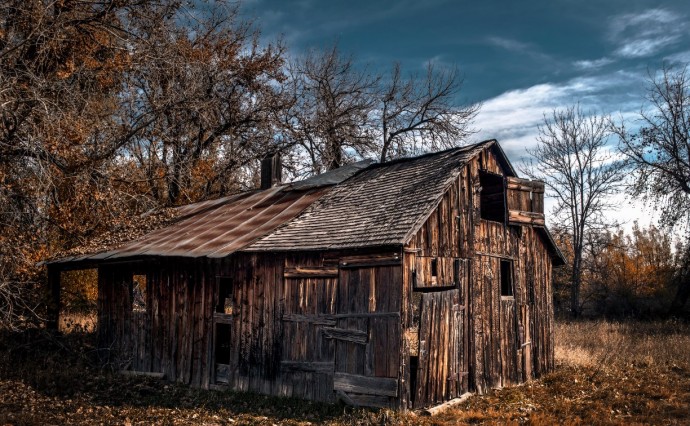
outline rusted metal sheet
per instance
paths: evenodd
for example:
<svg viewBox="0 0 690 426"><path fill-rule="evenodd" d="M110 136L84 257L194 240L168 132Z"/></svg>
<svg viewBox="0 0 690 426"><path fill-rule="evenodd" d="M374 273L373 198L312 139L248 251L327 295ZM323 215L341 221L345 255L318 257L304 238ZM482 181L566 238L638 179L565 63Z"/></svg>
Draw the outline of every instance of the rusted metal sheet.
<svg viewBox="0 0 690 426"><path fill-rule="evenodd" d="M204 202L181 208L183 219L172 225L150 233L141 239L126 244L116 249L105 252L73 258L68 261L97 260L107 260L143 256L172 256L217 258L226 256L242 248L279 227L296 216L322 196L329 187L314 188L306 191L287 190L283 187L276 187L263 191L247 193L212 201Z"/></svg>

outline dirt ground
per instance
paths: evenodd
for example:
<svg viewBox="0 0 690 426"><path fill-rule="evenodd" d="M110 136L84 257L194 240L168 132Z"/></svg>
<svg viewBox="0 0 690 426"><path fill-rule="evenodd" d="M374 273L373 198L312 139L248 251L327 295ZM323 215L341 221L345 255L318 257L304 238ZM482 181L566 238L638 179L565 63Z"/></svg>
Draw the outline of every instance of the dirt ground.
<svg viewBox="0 0 690 426"><path fill-rule="evenodd" d="M557 367L553 373L520 386L492 391L489 395L474 396L459 406L436 417L425 417L411 413L402 414L384 410L355 409L339 405L318 404L289 398L277 398L245 393L206 391L193 389L148 378L134 378L116 375L94 368L89 360L89 339L83 336L59 341L40 335L7 338L0 342L0 425L49 424L113 424L126 425L149 424L261 425L364 424L625 424L690 424L690 325L675 322L651 323L630 322L621 323L600 322L559 323L555 334ZM83 348L82 352L74 352L73 347Z"/></svg>

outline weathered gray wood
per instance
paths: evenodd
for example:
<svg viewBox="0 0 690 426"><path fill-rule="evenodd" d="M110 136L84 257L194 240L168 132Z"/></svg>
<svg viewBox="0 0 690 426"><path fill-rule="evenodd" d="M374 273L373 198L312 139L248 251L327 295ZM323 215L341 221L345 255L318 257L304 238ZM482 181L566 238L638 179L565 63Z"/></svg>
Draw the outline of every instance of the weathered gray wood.
<svg viewBox="0 0 690 426"><path fill-rule="evenodd" d="M348 394L349 399L357 406L367 407L384 408L391 408L391 397L385 396L374 395L360 394L356 394Z"/></svg>
<svg viewBox="0 0 690 426"><path fill-rule="evenodd" d="M321 362L299 361L281 361L280 364L281 371L288 372L300 371L303 372L310 372L328 374L333 374L334 370L334 363L330 361Z"/></svg>
<svg viewBox="0 0 690 426"><path fill-rule="evenodd" d="M314 325L331 326L337 325L335 319L332 319L332 316L316 315L285 314L284 314L282 317L282 321L287 322L297 322L310 323Z"/></svg>
<svg viewBox="0 0 690 426"><path fill-rule="evenodd" d="M215 379L216 383L230 383L231 367L230 365L216 363L215 374Z"/></svg>
<svg viewBox="0 0 690 426"><path fill-rule="evenodd" d="M325 327L321 329L325 338L346 341L358 344L367 344L368 340L368 333L358 330L354 330L344 329L333 327Z"/></svg>
<svg viewBox="0 0 690 426"><path fill-rule="evenodd" d="M422 411L422 414L430 416L434 416L442 413L447 410L456 406L464 402L468 399L474 394L467 392L457 398L452 399L443 403L426 409Z"/></svg>
<svg viewBox="0 0 690 426"><path fill-rule="evenodd" d="M334 375L334 389L350 393L358 393L372 395L376 395L396 397L398 394L398 380L394 378L370 377L337 372Z"/></svg>
<svg viewBox="0 0 690 426"><path fill-rule="evenodd" d="M340 390L335 391L337 399L347 405L355 407L359 407L359 406L349 395L344 392Z"/></svg>

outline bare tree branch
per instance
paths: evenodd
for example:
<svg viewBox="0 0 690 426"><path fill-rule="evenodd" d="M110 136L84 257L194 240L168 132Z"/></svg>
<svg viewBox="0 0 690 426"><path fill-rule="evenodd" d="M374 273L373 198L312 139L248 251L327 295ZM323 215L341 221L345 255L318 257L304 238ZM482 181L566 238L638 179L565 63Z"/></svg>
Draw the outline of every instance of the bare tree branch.
<svg viewBox="0 0 690 426"><path fill-rule="evenodd" d="M571 295L570 306L571 314L576 317L580 312L580 288L582 277L582 262L587 232L591 229L602 224L604 211L612 206L610 197L620 191L624 175L620 167L620 163L608 149L607 145L610 135L607 117L585 114L577 105L561 110L554 110L549 117L545 115L538 139L539 143L536 148L527 152L534 158L523 170L530 178L545 180L548 191L556 200L555 215L569 230L573 254L571 273Z"/></svg>

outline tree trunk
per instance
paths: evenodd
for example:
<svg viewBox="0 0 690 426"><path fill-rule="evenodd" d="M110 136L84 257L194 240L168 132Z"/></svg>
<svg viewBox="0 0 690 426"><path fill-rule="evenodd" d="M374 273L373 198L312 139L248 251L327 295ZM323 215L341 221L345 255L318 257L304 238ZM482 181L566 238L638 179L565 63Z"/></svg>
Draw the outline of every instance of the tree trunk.
<svg viewBox="0 0 690 426"><path fill-rule="evenodd" d="M580 312L579 298L581 279L581 255L575 252L575 257L573 263L573 267L571 277L570 307L571 318L579 318Z"/></svg>

